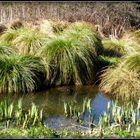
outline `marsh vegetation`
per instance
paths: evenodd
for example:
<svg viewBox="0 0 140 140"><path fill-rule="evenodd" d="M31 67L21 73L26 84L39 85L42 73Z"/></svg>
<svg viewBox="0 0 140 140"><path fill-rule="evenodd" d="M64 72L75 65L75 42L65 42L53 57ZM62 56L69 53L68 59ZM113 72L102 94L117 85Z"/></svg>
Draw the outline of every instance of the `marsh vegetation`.
<svg viewBox="0 0 140 140"><path fill-rule="evenodd" d="M0 94L6 95L7 99L0 102L0 127L7 127L7 130L3 130L0 136L3 135L3 131L9 131L11 126L11 131L19 131L14 127L18 127L22 129L19 133L23 130L26 134L22 137L40 137L39 133L43 136L58 137L70 135L76 137L87 137L90 131L90 136L94 135L98 137L103 137L108 135L106 129L112 131L111 137L116 137L119 135L127 137L137 137L139 132L140 122L140 94L140 32L138 23L140 22L138 7L137 3L125 4L111 4L105 4L100 6L97 4L90 5L88 2L89 9L93 7L94 23L92 17L87 20L76 20L72 15L66 20L58 20L43 18L32 21L28 20L21 20L23 18L20 18L6 24L4 22L0 26ZM84 116L88 113L89 117L88 121L90 129L87 133L83 134L64 131L58 133L48 129L43 125L43 110L38 108L33 102L30 108L24 110L22 107L22 99L18 100L17 103L9 101L9 95L20 94L29 95L29 94L57 87L70 86L81 87L86 85L98 86L100 90L105 96L110 97L113 102L112 104L108 104L108 111L101 114L98 125L94 123L94 116L91 105L91 99L85 98L84 97L82 107L77 107L77 102L71 101L63 101L64 105L64 116L68 119L72 119L80 124L84 124ZM23 15L24 19L25 19L25 8L22 7ZM59 4L61 8L65 9L67 5ZM124 7L129 10L121 14ZM73 94L71 89L69 94ZM97 129L97 134L93 133ZM116 10L112 9L113 6ZM97 18L96 12L99 17Z"/></svg>

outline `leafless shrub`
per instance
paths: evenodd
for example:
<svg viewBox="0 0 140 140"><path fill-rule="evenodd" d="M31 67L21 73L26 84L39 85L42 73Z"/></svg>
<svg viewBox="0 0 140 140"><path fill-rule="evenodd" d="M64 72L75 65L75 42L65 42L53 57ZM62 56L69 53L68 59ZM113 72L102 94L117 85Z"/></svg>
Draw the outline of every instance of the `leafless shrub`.
<svg viewBox="0 0 140 140"><path fill-rule="evenodd" d="M0 21L5 24L6 23L18 17L22 18L25 21L32 22L33 24L37 24L37 22L41 19L61 20L65 20L71 22L79 21L83 21L90 22L94 24L98 24L104 37L108 37L112 36L116 38L120 38L121 37L123 32L130 30L135 30L133 29L139 28L140 18L140 13L138 8L138 4L133 2L64 2L60 1L62 2L0 2Z"/></svg>

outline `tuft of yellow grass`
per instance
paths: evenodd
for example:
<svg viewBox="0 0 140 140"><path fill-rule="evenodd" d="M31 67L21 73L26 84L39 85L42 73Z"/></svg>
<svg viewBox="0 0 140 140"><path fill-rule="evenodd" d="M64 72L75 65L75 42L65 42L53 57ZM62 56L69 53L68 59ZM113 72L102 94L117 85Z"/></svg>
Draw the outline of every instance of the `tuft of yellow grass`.
<svg viewBox="0 0 140 140"><path fill-rule="evenodd" d="M49 20L44 20L40 21L40 23L39 28L42 33L46 34L51 37L54 37L55 35L53 31L53 28Z"/></svg>
<svg viewBox="0 0 140 140"><path fill-rule="evenodd" d="M107 69L103 71L103 73L100 78L101 78L100 88L105 94L110 95L114 97L120 97L123 99L129 99L135 97L139 97L140 89L140 53L134 53L130 55L124 57L120 63L116 66L114 67L110 67Z"/></svg>
<svg viewBox="0 0 140 140"><path fill-rule="evenodd" d="M127 52L127 54L130 54L134 52L135 53L140 51L140 30L138 30L134 32L128 32L124 33L123 37L120 39L125 42L125 46L124 44L125 49Z"/></svg>

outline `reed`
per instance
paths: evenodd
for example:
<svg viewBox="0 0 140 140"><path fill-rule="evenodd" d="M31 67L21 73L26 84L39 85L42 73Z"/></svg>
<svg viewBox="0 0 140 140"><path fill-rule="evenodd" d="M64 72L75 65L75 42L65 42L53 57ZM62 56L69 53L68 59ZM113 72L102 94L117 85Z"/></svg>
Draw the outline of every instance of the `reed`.
<svg viewBox="0 0 140 140"><path fill-rule="evenodd" d="M1 121L9 120L10 119L11 120L12 119L13 111L13 103L11 103L11 101L7 98L2 102L0 102L0 111L1 117Z"/></svg>
<svg viewBox="0 0 140 140"><path fill-rule="evenodd" d="M111 114L109 114L105 112L103 112L103 114L101 116L99 124L100 128L109 127L113 128L114 127L119 126L120 129L127 129L129 131L133 129L131 128L135 129L133 128L140 125L140 120L139 107L139 103L140 101L138 101L137 105L133 106L135 105L132 103L127 103L121 106L115 101L116 102L112 102L112 109ZM110 110L108 107L108 112L110 112ZM110 122L110 124L108 123L106 122ZM108 106L110 104L109 102Z"/></svg>
<svg viewBox="0 0 140 140"><path fill-rule="evenodd" d="M43 119L42 117L43 113L43 109L40 110L42 111L39 111L37 106L33 103L32 103L31 107L28 111L24 111L22 105L22 98L17 101L19 102L14 103L11 101L10 101L8 97L7 98L0 102L0 113L1 117L0 121L2 122L6 122L6 126L9 127L11 122L12 124L12 125L16 124L16 127L20 127L21 126L22 128L38 125L41 123L42 123ZM14 107L15 104L15 109Z"/></svg>
<svg viewBox="0 0 140 140"><path fill-rule="evenodd" d="M91 109L91 99L86 98L84 99L83 100L83 107L81 112L81 109L76 106L76 103L72 102L73 101L66 103L65 101L64 104L64 113L67 118L73 118L77 121L75 122L82 123L83 123L85 114L85 112L89 112L89 118L91 127L93 125L94 117L92 114Z"/></svg>

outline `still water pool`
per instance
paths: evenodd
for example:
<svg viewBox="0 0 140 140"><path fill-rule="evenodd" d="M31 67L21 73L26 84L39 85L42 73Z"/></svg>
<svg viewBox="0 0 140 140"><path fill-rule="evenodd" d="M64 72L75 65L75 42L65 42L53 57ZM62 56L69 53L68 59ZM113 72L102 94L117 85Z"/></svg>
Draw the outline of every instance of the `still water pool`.
<svg viewBox="0 0 140 140"><path fill-rule="evenodd" d="M72 101L76 102L76 106L78 106L82 111L83 101L86 98L91 99L91 102L92 112L95 116L95 120L94 123L97 124L99 120L100 115L105 111L107 111L107 104L112 100L108 97L107 97L100 92L97 86L84 86L80 87L70 86L68 87L60 87L54 88L39 92L35 93L30 93L22 95L20 94L15 94L10 96L10 99L11 97L12 101L16 101L17 99L22 97L23 99L23 106L25 109L31 106L31 103L34 102L39 108L43 108L44 116L44 125L55 130L66 129L71 129L76 131L79 130L87 130L90 128L89 127L88 123L83 125L82 126L75 122L74 120L66 118L64 115L64 102L67 102ZM85 114L85 121L88 121L88 111L86 116ZM0 99L2 100L5 96L6 95L1 95Z"/></svg>

